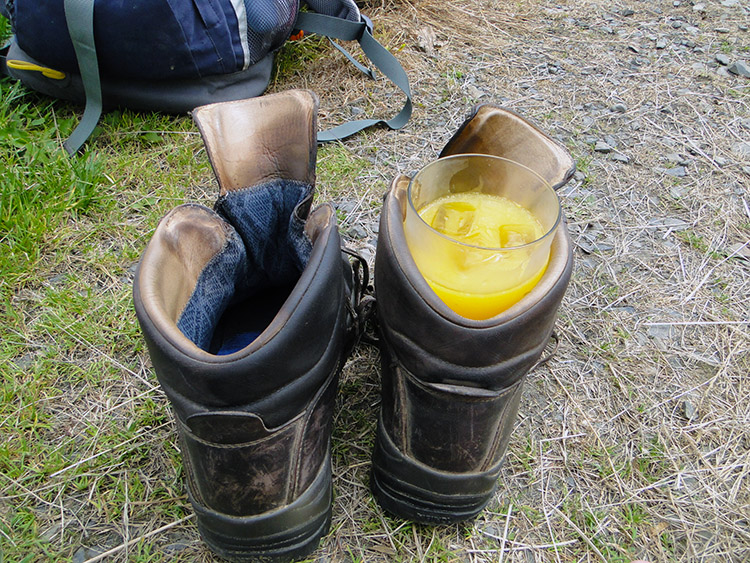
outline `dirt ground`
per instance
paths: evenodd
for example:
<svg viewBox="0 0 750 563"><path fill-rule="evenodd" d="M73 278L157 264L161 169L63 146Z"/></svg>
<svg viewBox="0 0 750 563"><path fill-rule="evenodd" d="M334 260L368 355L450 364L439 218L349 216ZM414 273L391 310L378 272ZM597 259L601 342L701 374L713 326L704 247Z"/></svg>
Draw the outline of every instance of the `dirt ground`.
<svg viewBox="0 0 750 563"><path fill-rule="evenodd" d="M748 6L736 1L529 2L416 0L412 2L369 2L364 8L406 68L412 82L415 109L412 122L401 132L372 132L345 145L376 165L373 179L352 181L353 199L364 201L353 219L353 244L370 251L376 235L379 197L395 172L410 174L435 157L475 103L497 103L526 116L568 147L578 163L578 173L560 192L576 249L574 274L556 326L561 344L553 360L531 373L495 501L472 525L433 529L413 526L381 516L366 488L370 445L378 399L378 371L366 365L375 353L363 346L346 371L334 439L337 492L333 527L316 560L359 560L520 561L750 561L749 404L750 191L750 42ZM352 99L350 94L374 90L364 82L353 84L321 89L323 123L387 99L385 114L396 111L401 98L384 84L367 97ZM325 80L326 69L306 78L309 88Z"/></svg>

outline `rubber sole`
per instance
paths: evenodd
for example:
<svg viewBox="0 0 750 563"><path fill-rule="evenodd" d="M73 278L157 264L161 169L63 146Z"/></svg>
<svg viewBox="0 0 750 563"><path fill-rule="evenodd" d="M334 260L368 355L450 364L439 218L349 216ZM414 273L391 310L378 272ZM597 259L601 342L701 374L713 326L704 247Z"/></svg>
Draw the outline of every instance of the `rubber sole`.
<svg viewBox="0 0 750 563"><path fill-rule="evenodd" d="M191 495L190 499L196 513L198 529L204 541L211 550L222 558L232 561L247 562L280 563L302 558L316 550L322 536L328 532L331 520L332 490L330 461L326 461L310 487L292 503L281 508L258 515L246 517L238 517L215 512L195 502Z"/></svg>
<svg viewBox="0 0 750 563"><path fill-rule="evenodd" d="M408 457L398 450L386 432L379 426L373 458L370 485L373 495L384 509L395 516L419 523L431 525L449 524L471 520L481 512L493 497L499 472L499 466L489 471L480 473L450 473L437 470Z"/></svg>

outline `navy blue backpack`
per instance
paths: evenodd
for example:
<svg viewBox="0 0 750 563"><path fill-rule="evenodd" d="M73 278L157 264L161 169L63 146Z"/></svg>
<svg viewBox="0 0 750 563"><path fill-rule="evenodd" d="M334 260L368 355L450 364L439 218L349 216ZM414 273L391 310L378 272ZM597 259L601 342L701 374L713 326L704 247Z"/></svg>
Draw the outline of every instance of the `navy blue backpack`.
<svg viewBox="0 0 750 563"><path fill-rule="evenodd" d="M85 103L84 116L64 148L72 154L80 148L93 131L104 109L117 107L183 113L203 104L255 97L264 92L270 80L275 52L294 34L300 31L319 34L344 41L357 40L369 60L406 95L405 106L390 120L367 119L348 122L319 134L319 141L339 139L376 124L383 124L394 130L404 126L412 113L408 78L397 60L373 38L371 22L361 14L354 0L0 0L0 12L11 21L13 36L0 53L0 72L19 80L32 89L54 97ZM338 43L333 42L359 69L374 78L373 70L356 62Z"/></svg>

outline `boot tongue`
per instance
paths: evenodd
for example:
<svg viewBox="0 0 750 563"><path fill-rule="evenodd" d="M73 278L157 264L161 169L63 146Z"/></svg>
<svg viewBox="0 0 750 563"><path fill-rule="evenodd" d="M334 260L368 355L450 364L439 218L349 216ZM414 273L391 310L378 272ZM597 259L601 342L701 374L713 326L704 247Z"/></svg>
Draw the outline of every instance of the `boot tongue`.
<svg viewBox="0 0 750 563"><path fill-rule="evenodd" d="M488 104L476 107L473 114L462 125L456 133L448 142L441 153L440 157L468 153L485 154L503 157L521 163L538 173L555 189L565 184L575 172L575 164L567 149L529 121L509 110Z"/></svg>
<svg viewBox="0 0 750 563"><path fill-rule="evenodd" d="M317 145L316 137L317 99L312 92L304 90L291 90L285 92L244 100L212 104L196 108L192 114L205 143L207 153L218 181L222 195L241 189L277 180L288 180L314 186Z"/></svg>

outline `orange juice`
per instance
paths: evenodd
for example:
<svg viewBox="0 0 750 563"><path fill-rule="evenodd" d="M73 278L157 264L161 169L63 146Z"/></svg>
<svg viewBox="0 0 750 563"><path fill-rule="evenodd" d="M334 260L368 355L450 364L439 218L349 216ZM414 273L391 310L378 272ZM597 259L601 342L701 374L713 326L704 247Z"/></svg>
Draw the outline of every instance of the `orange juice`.
<svg viewBox="0 0 750 563"><path fill-rule="evenodd" d="M546 261L532 273L528 271L530 256L522 247L544 236L545 230L539 221L529 210L503 196L478 192L464 192L445 195L427 203L417 211L419 216L436 231L462 244L441 253L430 256L419 256L419 247L412 249L416 263L429 264L429 271L420 267L427 282L439 297L452 309L464 317L479 320L489 318L505 310L518 301L534 287L546 269ZM486 249L498 249L489 254ZM514 250L503 253L503 249Z"/></svg>

